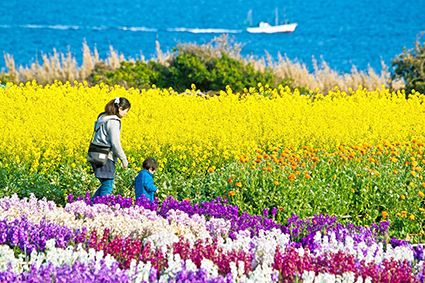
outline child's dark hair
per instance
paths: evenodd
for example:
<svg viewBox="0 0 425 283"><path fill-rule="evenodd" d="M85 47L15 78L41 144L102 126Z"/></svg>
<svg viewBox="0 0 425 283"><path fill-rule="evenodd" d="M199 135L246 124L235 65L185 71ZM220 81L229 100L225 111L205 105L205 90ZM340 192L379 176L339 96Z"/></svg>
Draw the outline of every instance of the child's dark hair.
<svg viewBox="0 0 425 283"><path fill-rule="evenodd" d="M156 160L154 158L150 157L149 157L145 159L143 163L143 169L147 170L151 169L156 170L158 168L158 164Z"/></svg>
<svg viewBox="0 0 425 283"><path fill-rule="evenodd" d="M127 98L121 97L116 97L116 98L108 102L105 107L105 111L100 114L99 116L106 113L108 115L118 115L119 111L118 113L119 108L122 108L124 110L128 109L132 106L131 105Z"/></svg>

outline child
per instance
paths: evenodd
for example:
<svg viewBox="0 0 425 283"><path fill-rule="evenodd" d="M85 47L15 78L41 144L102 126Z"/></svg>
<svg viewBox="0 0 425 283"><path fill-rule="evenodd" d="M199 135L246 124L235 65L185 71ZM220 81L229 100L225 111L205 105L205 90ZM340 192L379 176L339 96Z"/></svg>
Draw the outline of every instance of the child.
<svg viewBox="0 0 425 283"><path fill-rule="evenodd" d="M136 177L134 182L135 186L135 198L136 200L144 194L149 201L154 201L154 194L157 189L154 185L153 178L153 174L158 167L157 161L153 158L149 157L143 162L143 168Z"/></svg>

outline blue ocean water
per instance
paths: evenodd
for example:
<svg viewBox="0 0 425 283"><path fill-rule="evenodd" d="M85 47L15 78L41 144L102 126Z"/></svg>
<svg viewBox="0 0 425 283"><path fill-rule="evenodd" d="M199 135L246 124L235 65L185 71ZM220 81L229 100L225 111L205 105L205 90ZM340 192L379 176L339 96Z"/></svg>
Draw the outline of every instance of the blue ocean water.
<svg viewBox="0 0 425 283"><path fill-rule="evenodd" d="M226 32L238 42L244 44L241 54L261 57L268 53L277 61L278 54L287 55L289 59L303 63L312 71L312 60L313 56L320 63L322 59L332 68L342 73L351 71L353 64L360 70L366 70L369 65L377 71L381 71L381 60L389 67L392 59L403 51L403 47L413 48L416 35L425 29L425 0L358 0L354 1L328 0L319 1L309 0L268 1L218 0L213 1L199 0L164 0L160 1L122 0L106 0L102 1L76 0L33 1L27 0L0 0L3 10L0 20L0 41L1 51L13 55L17 65L28 65L36 60L41 61L41 53L52 53L54 48L60 52L72 51L78 62L82 61L82 43L86 41L92 51L96 46L101 58L106 58L110 46L128 58L139 58L143 54L147 60L156 55L155 42L159 41L162 51L170 50L179 43L195 42L199 44L205 43ZM275 25L277 8L278 22L286 20L299 24L294 33L280 34L253 34L246 32L246 23L250 10L253 25L263 20ZM5 68L5 60L0 57L0 67Z"/></svg>

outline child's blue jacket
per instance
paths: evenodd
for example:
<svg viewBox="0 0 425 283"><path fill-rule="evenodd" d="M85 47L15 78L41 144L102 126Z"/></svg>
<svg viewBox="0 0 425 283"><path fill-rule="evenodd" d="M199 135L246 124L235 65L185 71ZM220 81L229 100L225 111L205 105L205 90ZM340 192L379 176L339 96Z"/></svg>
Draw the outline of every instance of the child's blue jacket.
<svg viewBox="0 0 425 283"><path fill-rule="evenodd" d="M144 194L146 198L152 201L154 201L154 193L157 189L158 188L154 186L153 178L153 174L150 172L146 170L141 170L135 179L135 198L136 200Z"/></svg>

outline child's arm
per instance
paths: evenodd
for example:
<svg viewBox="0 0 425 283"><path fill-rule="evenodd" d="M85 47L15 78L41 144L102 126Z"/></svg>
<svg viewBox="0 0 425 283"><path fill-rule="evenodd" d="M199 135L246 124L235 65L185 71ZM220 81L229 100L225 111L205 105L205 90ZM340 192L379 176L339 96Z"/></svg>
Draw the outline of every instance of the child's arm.
<svg viewBox="0 0 425 283"><path fill-rule="evenodd" d="M158 187L154 186L153 178L148 178L148 180L146 180L146 184L145 182L146 186L145 189L149 192L154 192L158 189L156 188Z"/></svg>

